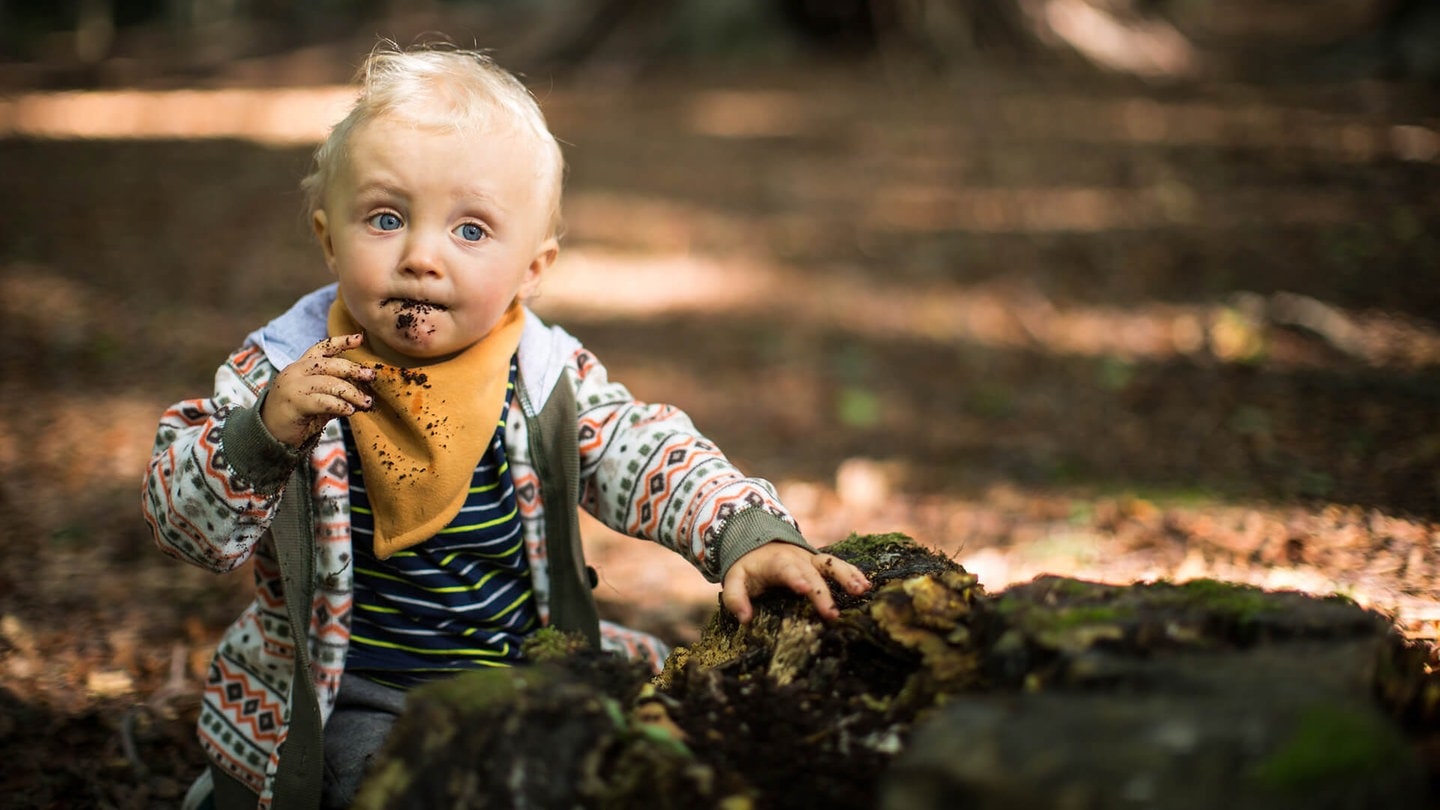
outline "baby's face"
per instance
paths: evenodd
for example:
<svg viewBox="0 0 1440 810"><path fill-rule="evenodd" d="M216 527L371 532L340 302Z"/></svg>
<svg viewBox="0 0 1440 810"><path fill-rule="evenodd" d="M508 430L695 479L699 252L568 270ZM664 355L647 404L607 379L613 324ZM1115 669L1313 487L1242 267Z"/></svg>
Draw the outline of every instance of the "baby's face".
<svg viewBox="0 0 1440 810"><path fill-rule="evenodd" d="M348 153L315 215L315 228L349 309L365 331L370 347L386 361L401 364L444 359L471 346L490 331L516 297L529 295L556 254L557 244L548 231L548 210L539 145L531 138L506 132L479 135L415 127L403 121L379 118L362 125L349 138Z"/></svg>

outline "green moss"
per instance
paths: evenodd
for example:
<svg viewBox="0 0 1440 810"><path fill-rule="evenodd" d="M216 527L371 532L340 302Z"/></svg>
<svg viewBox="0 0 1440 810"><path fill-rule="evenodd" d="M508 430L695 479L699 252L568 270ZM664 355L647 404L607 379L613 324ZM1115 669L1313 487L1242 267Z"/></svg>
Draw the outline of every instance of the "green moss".
<svg viewBox="0 0 1440 810"><path fill-rule="evenodd" d="M1016 622L1023 631L1051 644L1082 629L1097 626L1113 626L1118 628L1121 623L1133 616L1133 612L1119 607L1106 605L1082 605L1055 609L1036 607L1018 614Z"/></svg>
<svg viewBox="0 0 1440 810"><path fill-rule="evenodd" d="M1050 614L1052 626L1058 629L1064 629L1077 626L1105 623L1116 623L1132 616L1134 612L1113 606L1098 606L1078 606L1062 609Z"/></svg>
<svg viewBox="0 0 1440 810"><path fill-rule="evenodd" d="M473 671L424 685L412 691L410 699L412 703L422 703L445 707L451 710L472 711L481 710L495 705L514 701L523 690L540 686L552 680L554 675L547 666L526 666L497 668Z"/></svg>
<svg viewBox="0 0 1440 810"><path fill-rule="evenodd" d="M391 806L395 799L404 795L409 788L413 777L406 765L399 758L390 758L366 780L353 804L354 810L383 810Z"/></svg>
<svg viewBox="0 0 1440 810"><path fill-rule="evenodd" d="M760 621L744 627L726 610L714 610L702 633L700 641L693 645L675 647L665 661L662 672L651 681L654 686L663 691L673 688L683 671L692 667L699 671L707 670L738 659L743 651L749 647L748 640L757 623L762 623L766 614L759 614Z"/></svg>
<svg viewBox="0 0 1440 810"><path fill-rule="evenodd" d="M1250 776L1269 789L1294 792L1333 781L1346 781L1375 775L1406 756L1404 745L1380 715L1368 710L1330 706L1315 706L1302 716L1294 733L1280 748L1253 769Z"/></svg>
<svg viewBox="0 0 1440 810"><path fill-rule="evenodd" d="M694 759L694 753L676 733L665 727L648 724L635 724L632 731L632 740L645 744L656 746L666 750L669 754L681 756L690 759Z"/></svg>
<svg viewBox="0 0 1440 810"><path fill-rule="evenodd" d="M1099 621L1118 621L1131 617L1135 611L1111 604L1047 605L1012 597L1001 597L995 604L995 612L1010 617L1027 630L1037 630L1042 627L1072 627L1078 624L1093 624Z"/></svg>
<svg viewBox="0 0 1440 810"><path fill-rule="evenodd" d="M1100 641L1119 641L1125 637L1125 624L1135 619L1134 607L1113 602L1058 605L1007 596L996 601L995 610L1023 635L1046 647L1076 651L1085 649ZM1057 579L1054 584L1061 590L1074 588L1076 595L1089 596L1097 594L1094 583ZM1050 590L1052 596L1059 590Z"/></svg>
<svg viewBox="0 0 1440 810"><path fill-rule="evenodd" d="M1050 593L1058 597L1070 600L1089 599L1104 599L1112 597L1117 590L1114 586L1066 577L1056 577L1048 582Z"/></svg>
<svg viewBox="0 0 1440 810"><path fill-rule="evenodd" d="M571 657L590 646L588 642L580 633L568 633L553 627L547 626L535 631L522 642L522 652L528 660L538 663L560 661Z"/></svg>
<svg viewBox="0 0 1440 810"><path fill-rule="evenodd" d="M1178 585L1155 585L1156 593L1162 593L1161 588L1172 588L1179 607L1203 610L1242 623L1250 621L1271 608L1265 592L1256 587L1208 579L1197 579Z"/></svg>
<svg viewBox="0 0 1440 810"><path fill-rule="evenodd" d="M1016 617L1029 614L1053 615L1082 608L1101 608L1112 611L1121 611L1114 598L1122 592L1114 586L1066 577L1044 576L1034 581L1039 590L1027 587L1017 591L1004 592L996 601L994 607L1001 614ZM1081 613L1073 616L1078 619L1085 615Z"/></svg>
<svg viewBox="0 0 1440 810"><path fill-rule="evenodd" d="M901 555L906 549L913 548L916 544L912 538L902 533L890 533L862 535L854 533L844 540L825 548L826 552L840 557L863 569L868 570L886 565Z"/></svg>

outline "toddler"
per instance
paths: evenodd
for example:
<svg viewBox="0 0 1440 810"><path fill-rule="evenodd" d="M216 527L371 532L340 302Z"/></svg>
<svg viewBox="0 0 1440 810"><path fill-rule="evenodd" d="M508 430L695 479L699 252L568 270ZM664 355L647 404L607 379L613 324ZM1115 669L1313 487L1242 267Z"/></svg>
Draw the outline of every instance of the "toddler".
<svg viewBox="0 0 1440 810"><path fill-rule="evenodd" d="M870 587L858 568L809 547L767 481L745 477L674 407L637 402L579 342L558 327L544 325L524 304L557 257L563 158L535 100L518 80L475 51L383 48L363 67L359 100L316 152L314 170L304 181L315 235L334 280L249 336L217 371L213 396L177 403L162 416L144 490L144 516L166 553L220 573L254 560L255 599L223 636L209 671L197 732L211 765L189 796L193 806L345 808L413 686L468 670L522 664L521 640L544 625L581 633L595 645L659 665L667 651L649 636L599 620L580 543L577 508L582 507L615 530L669 546L722 586L721 602L743 623L752 617L750 598L774 586L806 595L826 619L838 615L826 578L855 595Z"/></svg>

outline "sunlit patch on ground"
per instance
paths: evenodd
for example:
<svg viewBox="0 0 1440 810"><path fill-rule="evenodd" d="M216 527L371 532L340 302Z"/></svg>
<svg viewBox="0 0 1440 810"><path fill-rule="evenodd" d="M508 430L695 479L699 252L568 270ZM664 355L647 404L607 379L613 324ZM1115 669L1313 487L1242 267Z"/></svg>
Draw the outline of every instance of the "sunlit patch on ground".
<svg viewBox="0 0 1440 810"><path fill-rule="evenodd" d="M155 91L136 90L24 94L0 99L0 137L140 139L231 138L271 145L285 145L317 142L343 114L355 96L352 88L343 87L312 88L191 90Z"/></svg>
<svg viewBox="0 0 1440 810"><path fill-rule="evenodd" d="M775 264L749 259L722 259L686 253L619 253L584 247L568 251L545 283L535 308L548 317L622 322L629 319L694 313L714 316L742 312L813 324L839 323L855 334L997 348L1026 348L1055 355L1162 361L1201 356L1224 363L1252 364L1261 360L1278 367L1316 365L1322 355L1282 335L1287 329L1302 330L1316 344L1372 367L1424 368L1440 365L1440 330L1418 319L1405 319L1389 313L1349 311L1301 295L1283 294L1267 298L1255 294L1216 304L1135 303L1124 307L1053 302L1033 286L1011 283L936 286L930 289L852 277L805 283Z"/></svg>

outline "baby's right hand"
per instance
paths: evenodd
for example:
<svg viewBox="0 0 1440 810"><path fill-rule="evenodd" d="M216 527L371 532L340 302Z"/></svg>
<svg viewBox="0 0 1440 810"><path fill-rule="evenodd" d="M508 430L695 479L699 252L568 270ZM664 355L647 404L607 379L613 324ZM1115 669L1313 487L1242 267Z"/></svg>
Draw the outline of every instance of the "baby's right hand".
<svg viewBox="0 0 1440 810"><path fill-rule="evenodd" d="M348 416L359 410L368 410L374 403L364 384L375 380L375 370L337 355L362 345L363 333L326 338L311 347L297 360L279 372L272 381L260 415L265 426L276 439L292 447L300 448L333 418Z"/></svg>

